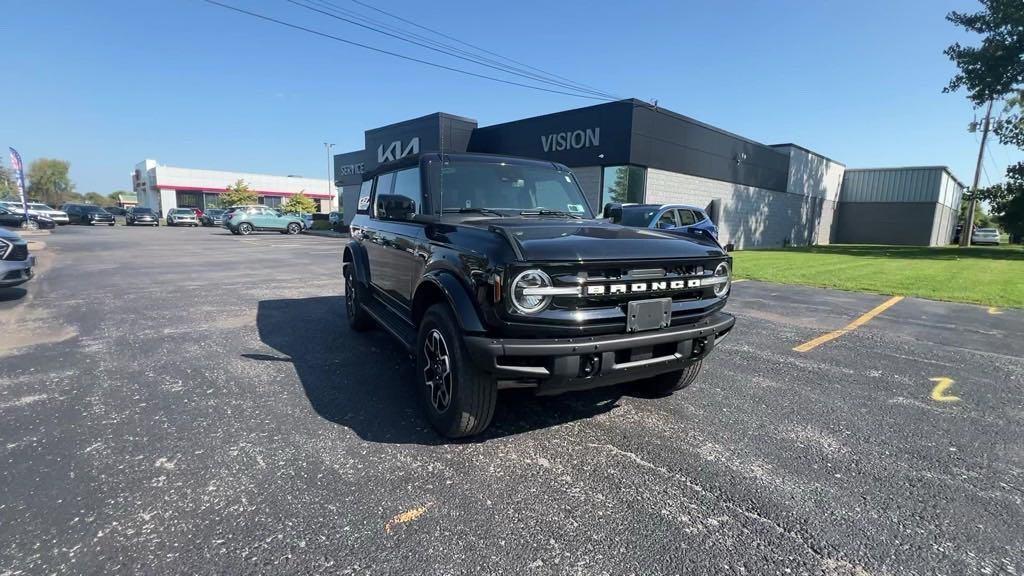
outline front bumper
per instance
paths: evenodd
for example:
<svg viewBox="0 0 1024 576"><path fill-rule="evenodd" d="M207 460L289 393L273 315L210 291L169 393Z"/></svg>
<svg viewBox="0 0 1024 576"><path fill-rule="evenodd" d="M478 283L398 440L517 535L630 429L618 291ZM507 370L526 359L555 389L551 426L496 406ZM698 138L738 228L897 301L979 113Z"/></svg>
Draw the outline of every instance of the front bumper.
<svg viewBox="0 0 1024 576"><path fill-rule="evenodd" d="M655 331L588 337L545 339L508 339L468 336L464 339L475 364L498 379L500 388L531 387L544 395L606 386L650 377L680 369L707 356L734 326L736 318L723 312L717 312L695 323Z"/></svg>
<svg viewBox="0 0 1024 576"><path fill-rule="evenodd" d="M0 288L14 287L24 283L31 279L33 275L32 268L35 263L35 257L30 254L26 260L0 260Z"/></svg>

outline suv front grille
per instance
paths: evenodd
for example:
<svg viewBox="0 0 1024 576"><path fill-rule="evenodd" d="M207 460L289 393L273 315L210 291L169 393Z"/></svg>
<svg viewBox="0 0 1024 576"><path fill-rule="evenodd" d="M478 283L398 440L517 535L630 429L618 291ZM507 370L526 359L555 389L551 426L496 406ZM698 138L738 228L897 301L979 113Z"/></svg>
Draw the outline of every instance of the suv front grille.
<svg viewBox="0 0 1024 576"><path fill-rule="evenodd" d="M701 278L711 273L717 263L712 261L684 262L679 261L660 264L646 264L619 268L610 268L599 266L562 270L548 270L553 283L557 287L582 286L581 296L555 297L551 307L569 310L584 310L617 307L636 299L670 297L676 302L699 300L704 296L706 290L688 285L689 281ZM592 294L589 287L597 287L604 293ZM619 292L623 287L626 292Z"/></svg>
<svg viewBox="0 0 1024 576"><path fill-rule="evenodd" d="M25 261L28 257L28 249L27 244L23 243L15 244L4 240L0 240L0 259L11 261Z"/></svg>
<svg viewBox="0 0 1024 576"><path fill-rule="evenodd" d="M12 249L5 258L6 260L23 261L27 259L29 254L27 244L15 244Z"/></svg>

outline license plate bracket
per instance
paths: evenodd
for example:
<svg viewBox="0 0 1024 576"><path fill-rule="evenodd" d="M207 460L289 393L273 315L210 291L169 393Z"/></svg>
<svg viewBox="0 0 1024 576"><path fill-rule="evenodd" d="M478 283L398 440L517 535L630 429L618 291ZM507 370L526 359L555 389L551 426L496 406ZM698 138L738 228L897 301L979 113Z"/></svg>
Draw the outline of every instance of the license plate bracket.
<svg viewBox="0 0 1024 576"><path fill-rule="evenodd" d="M671 316L672 298L667 298L654 299L629 302L627 306L627 317L626 332L634 332L661 329L669 326L671 322Z"/></svg>

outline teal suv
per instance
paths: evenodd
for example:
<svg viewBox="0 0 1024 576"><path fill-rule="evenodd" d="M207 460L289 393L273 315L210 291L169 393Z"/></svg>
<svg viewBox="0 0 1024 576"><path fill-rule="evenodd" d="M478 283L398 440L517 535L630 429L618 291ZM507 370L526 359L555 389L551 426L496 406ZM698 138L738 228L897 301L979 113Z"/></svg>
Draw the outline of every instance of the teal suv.
<svg viewBox="0 0 1024 576"><path fill-rule="evenodd" d="M230 207L224 215L223 226L234 234L247 235L255 231L275 231L287 234L299 234L303 229L303 222L300 217L283 213L268 207L260 205Z"/></svg>

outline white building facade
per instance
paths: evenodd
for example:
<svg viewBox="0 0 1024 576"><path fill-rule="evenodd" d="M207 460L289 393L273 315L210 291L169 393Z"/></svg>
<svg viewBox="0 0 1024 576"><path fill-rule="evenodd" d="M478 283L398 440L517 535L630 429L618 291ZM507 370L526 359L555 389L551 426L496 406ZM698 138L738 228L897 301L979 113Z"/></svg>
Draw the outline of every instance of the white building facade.
<svg viewBox="0 0 1024 576"><path fill-rule="evenodd" d="M338 200L334 187L328 180L300 177L177 167L159 164L156 160L147 159L136 165L132 173L132 187L138 198L138 206L151 208L162 214L173 208L196 208L203 209L220 207L219 197L228 187L241 179L259 196L259 203L274 207L279 206L290 197L300 192L317 202L319 212L325 213L338 210Z"/></svg>

